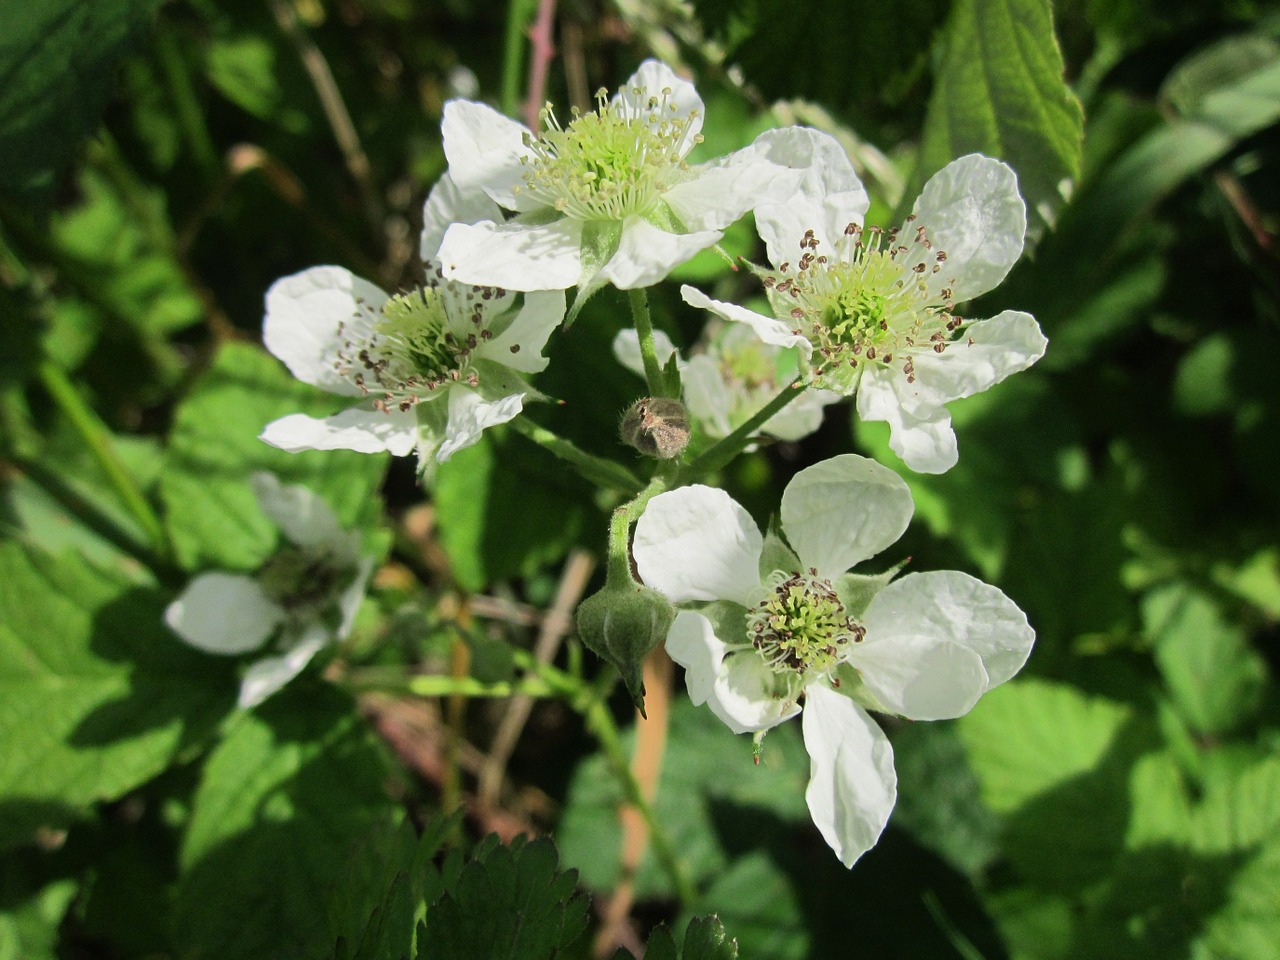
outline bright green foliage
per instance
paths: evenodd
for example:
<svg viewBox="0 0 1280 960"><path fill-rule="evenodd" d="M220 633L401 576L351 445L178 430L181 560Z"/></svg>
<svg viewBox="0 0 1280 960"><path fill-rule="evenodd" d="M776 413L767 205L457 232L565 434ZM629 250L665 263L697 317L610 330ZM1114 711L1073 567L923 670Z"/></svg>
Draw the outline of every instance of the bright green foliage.
<svg viewBox="0 0 1280 960"><path fill-rule="evenodd" d="M263 515L246 480L256 470L275 472L284 483L305 484L323 496L344 524L367 524L379 515L373 495L385 469L385 458L342 451L287 453L259 441L256 436L269 421L299 409L318 416L330 412L331 397L292 378L275 359L248 345L232 344L225 347L177 410L168 456L160 481L160 495L167 506L168 528L180 563L191 568L253 569L274 551L278 535L275 525Z"/></svg>
<svg viewBox="0 0 1280 960"><path fill-rule="evenodd" d="M737 942L727 936L723 925L716 916L694 918L687 926L682 946L679 950L669 929L663 924L651 932L644 956L646 960L737 960L738 954ZM620 949L614 960L622 960L630 955Z"/></svg>
<svg viewBox="0 0 1280 960"><path fill-rule="evenodd" d="M66 553L57 556L11 541L0 543L0 721L0 846L31 842L37 830L62 828L81 816L92 803L117 798L165 770L180 752L208 736L217 717L232 704L234 686L224 666L183 646L160 619L167 597L139 570L100 570Z"/></svg>
<svg viewBox="0 0 1280 960"><path fill-rule="evenodd" d="M960 0L952 6L943 55L925 120L925 130L913 183L916 188L953 159L976 151L1008 161L1018 174L1020 191L1028 205L1030 232L1036 237L1053 221L1071 183L1079 177L1083 118L1080 102L1064 82L1062 60L1053 31L1049 0ZM903 199L908 205L919 190L908 188Z"/></svg>
<svg viewBox="0 0 1280 960"><path fill-rule="evenodd" d="M576 871L559 872L555 846L546 838L524 843L524 837L505 847L492 835L484 841L464 867L446 866L447 889L443 896L430 907L418 943L418 960L473 960L478 957L499 960L552 960L573 944L586 929L588 902L581 894L575 894Z"/></svg>
<svg viewBox="0 0 1280 960"><path fill-rule="evenodd" d="M0 910L0 960L56 960L57 929L77 889L76 882L66 879L51 882L31 895L24 889L26 877L10 876L7 872L0 881L0 895L5 905Z"/></svg>

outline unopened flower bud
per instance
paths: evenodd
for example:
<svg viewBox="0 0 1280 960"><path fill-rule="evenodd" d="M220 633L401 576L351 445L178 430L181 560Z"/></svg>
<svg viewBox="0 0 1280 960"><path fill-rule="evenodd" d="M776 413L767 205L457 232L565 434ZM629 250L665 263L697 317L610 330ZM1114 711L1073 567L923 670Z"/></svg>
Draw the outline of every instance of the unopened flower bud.
<svg viewBox="0 0 1280 960"><path fill-rule="evenodd" d="M579 637L592 651L618 668L637 707L644 713L643 700L644 690L642 668L645 657L665 639L676 614L674 607L657 592L628 578L623 582L610 581L598 592L581 603L576 614Z"/></svg>
<svg viewBox="0 0 1280 960"><path fill-rule="evenodd" d="M679 456L687 447L690 437L690 425L688 413L683 403L677 399L657 397L647 397L639 400L631 406L623 416L620 432L623 441L648 456L663 459L669 459Z"/></svg>

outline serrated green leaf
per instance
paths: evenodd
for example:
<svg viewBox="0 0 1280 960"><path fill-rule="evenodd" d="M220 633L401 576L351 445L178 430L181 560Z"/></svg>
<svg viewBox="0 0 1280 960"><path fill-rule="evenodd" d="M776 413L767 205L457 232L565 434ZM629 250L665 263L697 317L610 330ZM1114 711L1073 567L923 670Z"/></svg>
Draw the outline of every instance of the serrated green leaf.
<svg viewBox="0 0 1280 960"><path fill-rule="evenodd" d="M0 47L0 191L43 206L51 195L55 175L70 163L81 141L93 132L111 89L114 68L143 34L157 0L112 0L108 2L83 3L78 0L45 0L35 3L12 0L3 4L0 20L4 25Z"/></svg>
<svg viewBox="0 0 1280 960"><path fill-rule="evenodd" d="M805 922L800 901L787 873L763 851L754 851L736 860L716 877L702 898L702 903L715 907L741 942L746 956L768 957L772 960L803 960L810 955L812 937Z"/></svg>
<svg viewBox="0 0 1280 960"><path fill-rule="evenodd" d="M290 453L274 448L257 438L266 423L294 412L323 417L342 406L342 402L292 378L278 361L248 344L227 343L218 353L213 364L178 407L159 488L173 545L180 563L191 570L206 567L247 570L255 568L274 550L279 530L260 510L249 483L250 474L261 469L275 473L285 483L304 484L326 499L344 525L352 527L371 526L378 518L379 500L375 495L387 463L386 455L368 455L345 451L308 451Z"/></svg>
<svg viewBox="0 0 1280 960"><path fill-rule="evenodd" d="M1179 710L1193 728L1203 734L1221 735L1243 723L1257 708L1268 676L1264 660L1249 644L1242 628L1227 622L1211 599L1184 584L1171 584L1148 593L1142 604L1145 632L1154 644L1155 661Z"/></svg>
<svg viewBox="0 0 1280 960"><path fill-rule="evenodd" d="M720 919L714 915L694 918L686 929L682 954L682 960L737 960L738 954L737 942L728 936Z"/></svg>
<svg viewBox="0 0 1280 960"><path fill-rule="evenodd" d="M6 744L0 755L0 845L29 841L38 826L62 827L94 802L113 799L163 771L183 746L200 740L232 702L235 685L229 669L222 662L189 649L162 625L162 612L169 598L142 573L104 572L71 555L54 556L14 542L0 543L0 742Z"/></svg>
<svg viewBox="0 0 1280 960"><path fill-rule="evenodd" d="M793 824L809 821L803 796L809 775L809 760L800 741L798 723L783 725L768 733L759 767L753 764L751 737L733 735L708 709L695 707L681 696L672 703L669 733L655 802L656 812L695 883L720 875L728 861L726 847L753 842L752 814L767 814ZM570 785L565 814L557 836L563 858L580 869L584 885L606 891L617 883L620 834L617 811L624 797L602 754L581 762ZM638 897L670 895L669 879L658 866L650 850L642 861L634 879ZM623 736L624 749L631 750L634 729Z"/></svg>
<svg viewBox="0 0 1280 960"><path fill-rule="evenodd" d="M543 452L517 437L496 438L488 431L477 445L464 449L439 466L433 490L442 542L450 560L452 573L464 588L478 592L496 580L517 576L527 576L560 559L582 536L588 514L580 495L565 487L563 480L542 472L547 466ZM550 470L564 470L557 463Z"/></svg>
<svg viewBox="0 0 1280 960"><path fill-rule="evenodd" d="M418 945L418 960L551 960L575 942L587 928L587 898L575 891L577 871L559 872L555 846L548 837L526 842L520 836L509 846L500 845L492 834L476 851L440 899L430 906Z"/></svg>
<svg viewBox="0 0 1280 960"><path fill-rule="evenodd" d="M181 878L176 895L174 934L183 953L231 960L285 956L300 960L330 956L334 940L323 913L326 902L353 866L379 849L386 850L401 815L382 787L389 772L387 758L345 696L324 685L293 684L252 713L243 714L206 763L180 853Z"/></svg>
<svg viewBox="0 0 1280 960"><path fill-rule="evenodd" d="M920 153L912 185L903 196L909 206L927 179L953 159L975 152L1003 159L1015 169L1028 210L1029 232L1034 236L1053 222L1057 210L1065 202L1064 185L1079 179L1084 117L1080 102L1064 81L1063 63L1053 28L1052 12L1048 0L957 0L946 28L944 54L927 111Z"/></svg>

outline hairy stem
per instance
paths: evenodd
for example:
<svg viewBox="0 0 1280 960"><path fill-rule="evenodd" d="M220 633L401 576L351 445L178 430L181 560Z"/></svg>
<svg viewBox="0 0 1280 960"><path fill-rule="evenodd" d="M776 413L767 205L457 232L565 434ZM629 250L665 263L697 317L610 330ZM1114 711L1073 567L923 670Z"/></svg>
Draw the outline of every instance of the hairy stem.
<svg viewBox="0 0 1280 960"><path fill-rule="evenodd" d="M658 397L665 395L664 380L659 362L657 358L653 330L646 291L642 288L628 291L634 326L637 334L649 392L651 396Z"/></svg>
<svg viewBox="0 0 1280 960"><path fill-rule="evenodd" d="M521 416L510 422L511 426L523 435L573 466L583 477L596 484L630 494L638 494L644 487L644 483L624 467L614 462L585 452L571 442Z"/></svg>

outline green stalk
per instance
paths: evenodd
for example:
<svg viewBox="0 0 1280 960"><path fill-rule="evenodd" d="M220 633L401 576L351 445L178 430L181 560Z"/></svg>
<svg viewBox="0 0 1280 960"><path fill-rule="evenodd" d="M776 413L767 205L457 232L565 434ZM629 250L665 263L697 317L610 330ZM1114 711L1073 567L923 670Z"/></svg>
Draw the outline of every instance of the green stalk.
<svg viewBox="0 0 1280 960"><path fill-rule="evenodd" d="M112 445L110 432L81 396L63 370L48 360L42 360L37 367L37 374L45 389L89 450L126 508L138 523L159 557L168 558L170 550L166 532L159 518L145 498L140 488L119 457Z"/></svg>
<svg viewBox="0 0 1280 960"><path fill-rule="evenodd" d="M644 487L644 483L628 470L615 462L586 453L571 442L521 416L510 422L511 426L523 435L573 466L582 476L594 483L633 495L639 493Z"/></svg>
<svg viewBox="0 0 1280 960"><path fill-rule="evenodd" d="M536 11L534 0L510 0L504 40L503 67L500 100L501 112L510 117L516 117L520 107L521 86L524 72L524 61L523 52L529 25Z"/></svg>
<svg viewBox="0 0 1280 960"><path fill-rule="evenodd" d="M687 908L695 902L697 893L677 855L670 838L642 793L639 784L632 773L626 754L622 747L618 729L604 701L597 699L591 704L584 717L588 727L598 740L614 774L623 788L626 801L639 812L649 830L650 842L660 865L668 875L682 904Z"/></svg>
<svg viewBox="0 0 1280 960"><path fill-rule="evenodd" d="M797 378L763 408L731 433L706 450L680 471L679 478L681 483L690 483L725 465L746 447L752 438L767 421L803 392L807 385Z"/></svg>
<svg viewBox="0 0 1280 960"><path fill-rule="evenodd" d="M646 290L642 288L628 291L634 326L636 330L650 396L656 397L665 396L664 381L660 365L657 359L654 338L654 332L651 320Z"/></svg>

